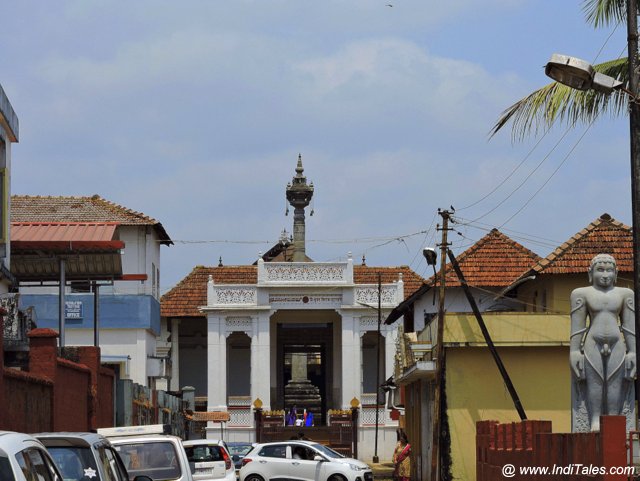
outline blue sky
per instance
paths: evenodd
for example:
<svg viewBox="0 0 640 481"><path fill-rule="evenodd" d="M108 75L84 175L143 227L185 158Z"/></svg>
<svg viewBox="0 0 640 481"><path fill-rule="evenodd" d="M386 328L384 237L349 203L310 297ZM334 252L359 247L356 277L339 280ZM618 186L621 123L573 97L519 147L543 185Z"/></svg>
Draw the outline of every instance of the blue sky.
<svg viewBox="0 0 640 481"><path fill-rule="evenodd" d="M513 144L508 130L489 140L488 133L501 111L529 92L547 83L542 67L554 51L593 61L616 58L625 52L625 26L595 30L585 23L580 1L522 0L458 0L454 2L399 0L307 1L303 0L165 1L23 1L4 4L0 44L1 82L20 120L20 143L13 146L13 193L37 195L99 195L158 219L177 243L162 252L162 291L168 290L196 265L247 264L276 242L283 228L292 231L292 216L285 217L284 188L293 175L298 153L302 154L306 174L315 184L314 217L307 216L307 253L316 261L343 260L350 251L358 262L364 253L369 265L409 265L420 274L429 274L419 253L422 245L434 245L436 208L454 206L460 219L452 248L458 253L495 226L543 256L604 212L630 225L628 119L601 118L586 132L583 124L563 137L565 126L555 127L536 147L537 137ZM526 157L520 168L490 197L464 210L493 190Z"/></svg>

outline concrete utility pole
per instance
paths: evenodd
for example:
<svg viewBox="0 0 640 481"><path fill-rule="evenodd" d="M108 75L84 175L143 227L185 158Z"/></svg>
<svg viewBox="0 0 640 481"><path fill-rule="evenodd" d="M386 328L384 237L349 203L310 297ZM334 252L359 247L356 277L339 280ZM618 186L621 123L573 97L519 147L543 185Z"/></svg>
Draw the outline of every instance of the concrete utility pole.
<svg viewBox="0 0 640 481"><path fill-rule="evenodd" d="M441 261L439 279L439 297L436 346L435 354L436 368L436 373L434 390L433 425L433 433L431 457L431 480L436 481L440 479L439 469L441 453L440 446L441 435L440 437L442 411L441 406L441 391L444 385L443 375L445 360L445 350L443 342L445 306L445 290L446 284L445 280L447 249L450 244L447 242L449 227L449 220L452 212L438 209L438 212L443 220L442 228L438 227L442 232L442 240L439 245L441 253L440 258Z"/></svg>

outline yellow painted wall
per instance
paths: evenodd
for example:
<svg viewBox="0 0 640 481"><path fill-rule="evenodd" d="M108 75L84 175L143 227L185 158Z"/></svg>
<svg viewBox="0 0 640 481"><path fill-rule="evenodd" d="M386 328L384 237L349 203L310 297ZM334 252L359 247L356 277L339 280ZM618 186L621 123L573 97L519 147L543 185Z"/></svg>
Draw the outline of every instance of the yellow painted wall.
<svg viewBox="0 0 640 481"><path fill-rule="evenodd" d="M568 344L570 331L569 315L515 312L508 312L488 313L484 312L482 317L494 343L506 345L549 345ZM445 319L444 340L445 344L468 345L477 345L485 342L477 321L473 314L463 313L459 314L447 314Z"/></svg>
<svg viewBox="0 0 640 481"><path fill-rule="evenodd" d="M552 420L554 432L570 432L571 415L569 355L568 349L569 323L568 316L518 313L485 313L483 316L529 419ZM452 472L454 479L475 480L475 422L482 420L496 420L502 422L519 421L518 415L488 348L484 346L480 331L473 315L447 315L445 322L445 342L449 345L447 352L446 390L452 454Z"/></svg>
<svg viewBox="0 0 640 481"><path fill-rule="evenodd" d="M449 423L451 436L452 472L454 479L475 480L476 459L475 444L475 423L482 420L496 420L502 422L520 421L514 405L488 349L481 347L447 348L447 363L446 388ZM570 432L571 424L570 375L568 360L568 347L501 347L499 352L529 419L552 420L554 432Z"/></svg>
<svg viewBox="0 0 640 481"><path fill-rule="evenodd" d="M569 299L572 290L581 287L589 285L587 272L583 274L541 275L536 279L526 282L518 287L518 298L526 304L526 310L529 312L542 312L543 299L546 291L547 309L548 312L562 313L569 313L570 307ZM632 282L631 275L624 273L618 276L617 285L621 287L625 287L632 288Z"/></svg>

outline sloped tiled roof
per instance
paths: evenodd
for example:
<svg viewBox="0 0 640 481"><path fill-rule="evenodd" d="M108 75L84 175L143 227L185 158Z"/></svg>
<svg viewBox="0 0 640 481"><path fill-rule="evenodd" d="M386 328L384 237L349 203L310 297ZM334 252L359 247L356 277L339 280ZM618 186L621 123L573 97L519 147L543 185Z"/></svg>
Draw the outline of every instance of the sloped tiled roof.
<svg viewBox="0 0 640 481"><path fill-rule="evenodd" d="M98 195L78 197L74 196L42 196L12 195L11 200L11 222L115 222L121 225L149 225L154 227L161 241L166 244L173 243L160 222L142 213L130 209L102 198Z"/></svg>
<svg viewBox="0 0 640 481"><path fill-rule="evenodd" d="M529 269L542 258L523 246L495 228L456 258L461 270L469 286L500 288L507 287L523 273ZM450 262L446 267L445 279L447 287L459 287L461 284ZM433 275L428 282L433 283Z"/></svg>
<svg viewBox="0 0 640 481"><path fill-rule="evenodd" d="M174 287L161 298L161 317L200 317L204 316L197 308L207 305L207 284L210 274L216 284L257 284L257 266L223 266L215 267L197 266Z"/></svg>
<svg viewBox="0 0 640 481"><path fill-rule="evenodd" d="M161 298L161 316L166 317L202 317L203 315L198 308L207 304L207 283L210 274L216 284L257 284L257 266L250 266L223 266L213 267L197 266L181 281ZM407 266L388 267L354 266L354 284L377 284L377 274L381 273L382 283L391 283L398 280L398 274L402 273L403 277L405 297L412 294L425 280Z"/></svg>
<svg viewBox="0 0 640 481"><path fill-rule="evenodd" d="M612 218L609 214L605 213L553 251L546 258L542 259L532 267L531 271L538 274L563 274L586 273L592 258L600 253L611 254L616 260L617 267L620 272L633 272L633 239L631 227L624 224Z"/></svg>
<svg viewBox="0 0 640 481"><path fill-rule="evenodd" d="M403 274L402 278L404 285L404 297L406 298L418 288L425 280L406 265L394 267L380 267L361 265L354 265L354 284L377 284L378 274L381 273L381 282L384 284L389 284L399 279L399 273Z"/></svg>

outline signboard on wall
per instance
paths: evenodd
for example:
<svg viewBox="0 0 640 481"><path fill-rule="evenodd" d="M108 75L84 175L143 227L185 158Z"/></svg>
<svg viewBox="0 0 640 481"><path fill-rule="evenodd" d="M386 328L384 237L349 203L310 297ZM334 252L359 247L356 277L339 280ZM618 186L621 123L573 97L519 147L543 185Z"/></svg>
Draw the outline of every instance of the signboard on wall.
<svg viewBox="0 0 640 481"><path fill-rule="evenodd" d="M66 300L65 303L65 318L73 320L79 320L83 319L83 301L70 301Z"/></svg>

